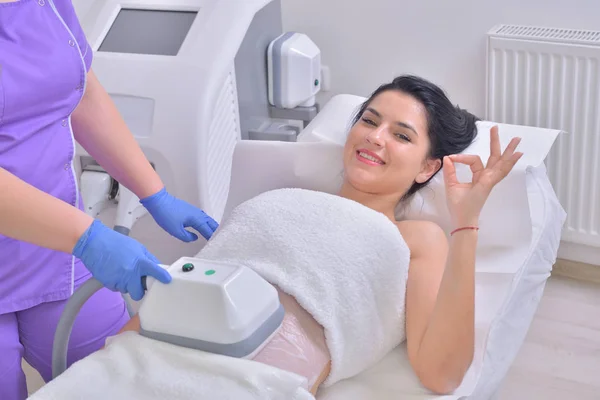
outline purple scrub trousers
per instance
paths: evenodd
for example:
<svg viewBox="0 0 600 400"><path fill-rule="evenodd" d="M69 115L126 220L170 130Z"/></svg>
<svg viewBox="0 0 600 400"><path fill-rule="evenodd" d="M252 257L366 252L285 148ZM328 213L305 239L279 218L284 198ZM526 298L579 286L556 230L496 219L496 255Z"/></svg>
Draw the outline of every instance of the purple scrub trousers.
<svg viewBox="0 0 600 400"><path fill-rule="evenodd" d="M80 26L70 0L21 0L0 4L0 166L24 181L51 195L83 210L83 206L73 166L75 146L71 125L71 115L83 96L86 86L86 76L92 61L92 51ZM25 378L21 369L22 356L41 373L46 382L51 378L51 352L55 329L66 301L76 288L92 276L80 261L68 254L49 250L5 237L0 235L0 400L21 400L27 397ZM129 318L121 294L104 289L95 294L83 308L74 327L69 348L69 364L90 354L103 346L106 338L118 332Z"/></svg>

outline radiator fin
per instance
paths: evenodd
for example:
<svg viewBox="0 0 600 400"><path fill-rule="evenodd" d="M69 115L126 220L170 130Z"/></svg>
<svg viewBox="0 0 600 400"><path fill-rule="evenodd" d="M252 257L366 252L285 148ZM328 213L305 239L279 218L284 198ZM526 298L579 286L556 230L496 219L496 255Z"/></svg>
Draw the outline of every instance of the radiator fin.
<svg viewBox="0 0 600 400"><path fill-rule="evenodd" d="M595 44L600 45L600 31L583 30L575 29L566 29L539 27L532 26L508 25L503 24L492 29L488 34L499 37L529 40L546 40L567 43L576 43Z"/></svg>

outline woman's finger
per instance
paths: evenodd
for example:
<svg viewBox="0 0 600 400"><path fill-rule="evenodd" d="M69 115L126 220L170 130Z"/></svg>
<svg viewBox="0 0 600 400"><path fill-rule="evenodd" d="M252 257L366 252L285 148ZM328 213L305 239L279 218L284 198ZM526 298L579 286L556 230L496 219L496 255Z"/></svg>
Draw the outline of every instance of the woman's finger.
<svg viewBox="0 0 600 400"><path fill-rule="evenodd" d="M523 155L523 153L521 152L517 152L513 154L512 154L510 158L508 160L504 160L500 163L499 164L500 173L502 177L503 178L507 176L514 167L519 160Z"/></svg>
<svg viewBox="0 0 600 400"><path fill-rule="evenodd" d="M493 126L490 131L490 155L488 159L487 166L488 168L493 167L500 158L502 154L501 149L498 130L498 126Z"/></svg>
<svg viewBox="0 0 600 400"><path fill-rule="evenodd" d="M476 155L462 154L452 155L450 157L453 162L457 162L462 164L469 165L470 168L473 174L479 173L484 170L484 166L480 157Z"/></svg>
<svg viewBox="0 0 600 400"><path fill-rule="evenodd" d="M524 154L521 152L517 152L512 154L511 158L507 160L502 159L498 162L495 167L490 170L491 171L486 182L492 187L494 186L504 179L511 171L522 156Z"/></svg>
<svg viewBox="0 0 600 400"><path fill-rule="evenodd" d="M447 187L458 183L458 180L457 180L455 167L453 163L450 159L451 158L447 156L443 158L443 171L444 179L446 183Z"/></svg>
<svg viewBox="0 0 600 400"><path fill-rule="evenodd" d="M517 147L521 141L521 138L515 137L517 138L513 138L506 148L503 154L502 155L501 159L507 161L511 160L512 157Z"/></svg>

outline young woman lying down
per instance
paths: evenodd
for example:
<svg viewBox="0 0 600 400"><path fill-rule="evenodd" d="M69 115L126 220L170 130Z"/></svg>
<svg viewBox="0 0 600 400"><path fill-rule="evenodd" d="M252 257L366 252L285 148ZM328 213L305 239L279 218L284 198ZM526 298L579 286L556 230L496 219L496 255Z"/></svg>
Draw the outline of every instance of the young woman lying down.
<svg viewBox="0 0 600 400"><path fill-rule="evenodd" d="M431 83L413 76L401 76L377 89L362 106L355 118L344 148L344 181L338 195L377 212L393 223L408 248L406 288L405 292L405 314L396 316L392 324L403 324L410 363L422 384L432 392L448 394L459 386L472 361L474 349L474 277L478 219L482 208L492 188L509 173L522 154L515 151L520 139L513 139L502 154L496 127L491 130L491 155L486 165L476 156L459 154L471 144L476 134L476 117L454 106L440 89ZM275 336L253 359L306 377L309 390L314 394L331 373L332 357L323 326L290 295L278 287L281 302L286 311L283 326ZM406 201L425 186L442 167L447 190L447 202L454 229L449 240L439 226L425 221L395 221L395 210L398 204ZM458 183L455 172L455 162L469 165L473 174L472 183ZM258 229L253 237L261 251L277 251L254 237L261 236ZM139 320L136 316L122 329L139 331ZM296 208L299 216L305 211L301 202ZM218 230L207 246L220 235ZM356 324L367 323L357 319Z"/></svg>

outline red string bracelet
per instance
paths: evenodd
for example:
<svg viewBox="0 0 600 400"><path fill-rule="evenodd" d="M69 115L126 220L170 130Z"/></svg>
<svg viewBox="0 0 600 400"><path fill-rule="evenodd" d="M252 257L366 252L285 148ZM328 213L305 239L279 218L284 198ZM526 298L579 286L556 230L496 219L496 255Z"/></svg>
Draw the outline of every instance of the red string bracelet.
<svg viewBox="0 0 600 400"><path fill-rule="evenodd" d="M473 226L466 226L468 227L463 227L455 229L455 230L450 233L451 236L455 233L459 231L466 230L479 230L479 227Z"/></svg>

